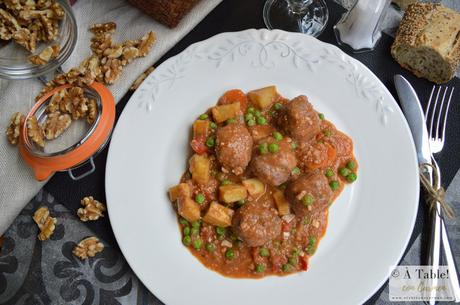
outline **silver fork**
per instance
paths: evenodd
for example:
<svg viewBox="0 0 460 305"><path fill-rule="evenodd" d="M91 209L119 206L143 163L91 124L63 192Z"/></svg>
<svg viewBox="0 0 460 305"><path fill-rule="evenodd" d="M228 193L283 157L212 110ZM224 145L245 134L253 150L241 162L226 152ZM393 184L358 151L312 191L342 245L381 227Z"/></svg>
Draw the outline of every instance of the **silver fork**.
<svg viewBox="0 0 460 305"><path fill-rule="evenodd" d="M435 187L440 188L441 186L441 173L437 162L434 155L442 151L445 141L445 135L447 120L454 89L449 87L433 86L425 114L425 118L429 135L429 139L432 156L432 161L438 176L437 181L434 181ZM445 224L442 215L440 215L442 245L447 266L449 270L449 278L452 285L453 295L456 302L460 302L460 285L454 257L452 253ZM440 210L440 206L438 202L436 209L439 215Z"/></svg>

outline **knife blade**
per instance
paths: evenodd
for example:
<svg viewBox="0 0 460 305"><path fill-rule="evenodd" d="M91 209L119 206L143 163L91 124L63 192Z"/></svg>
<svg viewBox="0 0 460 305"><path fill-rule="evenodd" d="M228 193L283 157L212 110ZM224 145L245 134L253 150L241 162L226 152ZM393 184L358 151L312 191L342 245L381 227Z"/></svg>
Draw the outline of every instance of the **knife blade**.
<svg viewBox="0 0 460 305"><path fill-rule="evenodd" d="M417 155L419 163L431 163L431 153L428 135L423 111L421 104L415 91L409 82L401 75L395 75L394 80L399 99L412 134L415 143Z"/></svg>
<svg viewBox="0 0 460 305"><path fill-rule="evenodd" d="M395 75L394 78L395 87L404 113L413 137L419 164L427 163L431 163L431 153L427 128L426 127L424 113L417 95L410 83L401 75ZM437 209L430 213L430 236L428 242L428 250L427 265L432 266L434 270L438 270L441 262L441 236L442 232L441 227L446 228ZM432 184L433 176L431 168L423 173ZM435 304L436 294L434 290L430 293L429 304ZM433 279L430 284L433 287L437 286L437 279Z"/></svg>

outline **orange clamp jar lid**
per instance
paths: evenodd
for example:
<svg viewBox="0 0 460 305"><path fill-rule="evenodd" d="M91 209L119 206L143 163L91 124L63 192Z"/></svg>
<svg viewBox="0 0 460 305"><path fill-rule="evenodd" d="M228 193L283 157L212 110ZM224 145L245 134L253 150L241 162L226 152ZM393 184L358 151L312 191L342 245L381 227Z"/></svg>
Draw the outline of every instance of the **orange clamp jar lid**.
<svg viewBox="0 0 460 305"><path fill-rule="evenodd" d="M98 114L94 122L90 125L88 129L78 141L62 149L55 151L46 151L37 146L29 139L27 131L27 121L30 117L36 115L38 122L45 122L47 115L46 108L52 96L57 92L64 89L72 87L71 85L62 85L50 91L40 98L27 115L21 131L19 143L19 149L22 156L25 161L32 169L37 180L41 181L45 180L58 171L68 170L71 177L76 180L82 178L89 173L75 177L71 170L89 161L94 170L93 156L102 150L109 140L115 121L115 103L112 95L108 88L99 83L95 82L85 89L85 95L89 96L95 99L97 104ZM59 138L66 137L67 130Z"/></svg>

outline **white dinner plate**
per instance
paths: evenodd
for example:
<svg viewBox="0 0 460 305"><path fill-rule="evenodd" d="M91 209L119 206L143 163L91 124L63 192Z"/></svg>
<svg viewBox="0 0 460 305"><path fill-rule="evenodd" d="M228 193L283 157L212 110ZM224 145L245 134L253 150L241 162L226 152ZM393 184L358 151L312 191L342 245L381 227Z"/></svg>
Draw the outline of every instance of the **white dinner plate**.
<svg viewBox="0 0 460 305"><path fill-rule="evenodd" d="M126 106L114 131L108 156L106 172L106 192L110 219L117 241L130 266L149 290L168 305L299 304L358 304L370 297L388 278L390 267L398 263L408 243L416 217L419 193L419 184L416 154L408 125L395 100L375 75L362 64L335 47L303 34L263 30L247 30L242 32L224 33L192 45L180 54L165 61L145 80ZM353 139L359 167L357 182L346 188L330 209L328 229L309 265L309 271L283 277L271 276L259 280L228 278L206 268L182 245L175 214L167 196L167 189L178 182L187 165L189 136L192 122L209 107L228 89L239 88L246 91L274 84L281 94L289 98L305 93L316 108Z"/></svg>

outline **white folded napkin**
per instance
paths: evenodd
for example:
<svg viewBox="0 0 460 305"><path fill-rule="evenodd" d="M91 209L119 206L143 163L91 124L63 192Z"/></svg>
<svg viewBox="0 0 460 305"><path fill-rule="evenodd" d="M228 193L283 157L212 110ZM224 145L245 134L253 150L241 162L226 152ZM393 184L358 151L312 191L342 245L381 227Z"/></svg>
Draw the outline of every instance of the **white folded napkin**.
<svg viewBox="0 0 460 305"><path fill-rule="evenodd" d="M181 22L174 30L160 24L147 15L130 5L127 1L121 0L100 1L80 0L74 4L73 9L78 25L78 41L75 49L68 61L63 66L64 71L77 65L80 61L89 56L91 51L89 47L91 34L87 30L91 24L112 21L117 22L117 31L114 37L114 41L123 41L127 39L137 39L152 29L157 35L157 40L150 53L144 58L137 59L124 68L121 78L109 88L117 101L125 94L135 79L145 70L152 65L202 20L222 0L202 0L197 5ZM8 124L11 114L18 111L26 114L34 103L34 99L42 87L41 83L35 79L20 81L8 81L0 79L0 141L0 235L5 231L22 209L40 189L44 183L35 180L32 172L23 161L16 147L9 144L4 133Z"/></svg>

